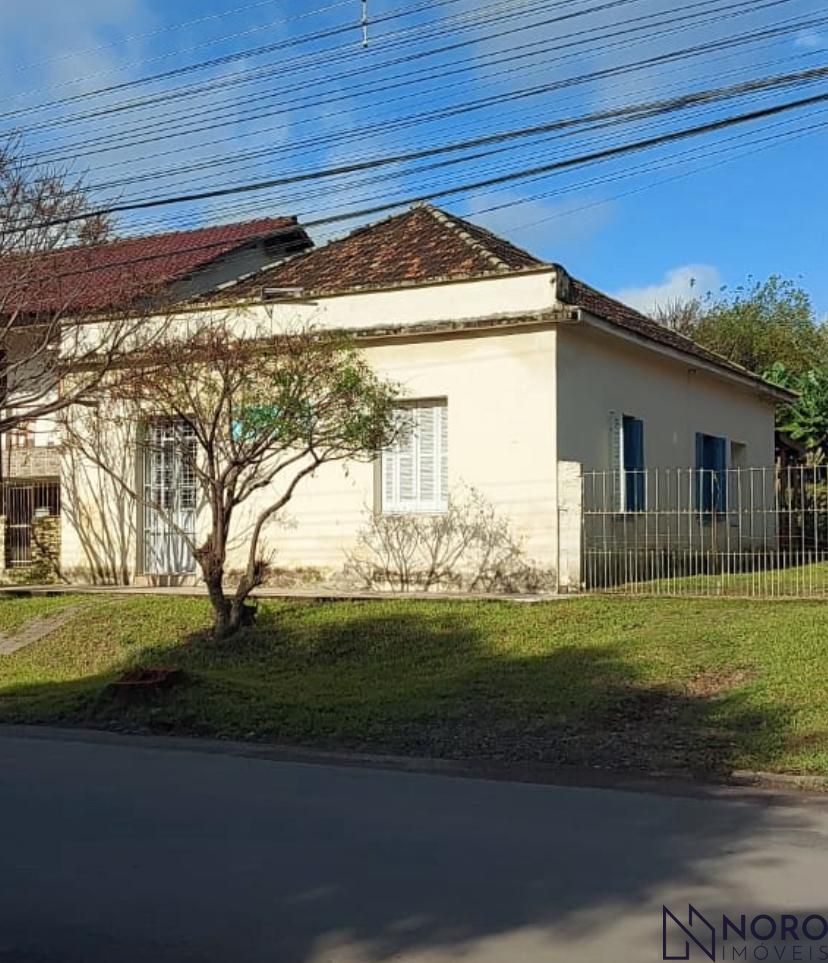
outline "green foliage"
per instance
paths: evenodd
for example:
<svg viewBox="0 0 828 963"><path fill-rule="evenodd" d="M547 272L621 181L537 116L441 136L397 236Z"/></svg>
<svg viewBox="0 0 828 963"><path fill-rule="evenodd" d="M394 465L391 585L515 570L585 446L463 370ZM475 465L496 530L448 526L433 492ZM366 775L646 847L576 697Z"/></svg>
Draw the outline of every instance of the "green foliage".
<svg viewBox="0 0 828 963"><path fill-rule="evenodd" d="M793 440L804 444L808 451L820 451L824 453L828 450L828 366L818 368L799 374L792 372L782 362L777 362L765 374L768 380L798 393L798 399L791 404L780 406L777 418L777 428Z"/></svg>
<svg viewBox="0 0 828 963"><path fill-rule="evenodd" d="M758 373L765 372L778 362L796 376L828 362L828 339L824 325L817 320L809 295L802 287L792 280L773 275L764 281L751 281L730 291L723 289L717 294L709 293L702 298L670 304L657 314L657 320L679 331L726 358Z"/></svg>
<svg viewBox="0 0 828 963"><path fill-rule="evenodd" d="M796 402L779 407L777 428L812 452L828 450L828 327L817 319L809 296L803 288L792 280L773 275L764 281L752 281L729 292L726 288L716 294L708 293L705 297L673 302L656 311L656 320L689 337L726 358L801 396Z"/></svg>
<svg viewBox="0 0 828 963"><path fill-rule="evenodd" d="M818 323L808 294L794 281L774 275L766 280L738 287L731 293L724 292L717 298L710 297L703 302L703 310L693 329L692 335L700 343L752 371L762 373L778 362L795 374L804 373L826 358L826 336L823 327Z"/></svg>
<svg viewBox="0 0 828 963"><path fill-rule="evenodd" d="M222 401L227 406L231 428L230 440L234 461L243 461L248 448L258 453L264 448L278 453L288 448L323 447L334 455L370 456L393 435L393 413L399 389L377 375L353 345L341 338L305 337L301 343L302 351L269 351L266 345L262 346L255 365L222 394Z"/></svg>

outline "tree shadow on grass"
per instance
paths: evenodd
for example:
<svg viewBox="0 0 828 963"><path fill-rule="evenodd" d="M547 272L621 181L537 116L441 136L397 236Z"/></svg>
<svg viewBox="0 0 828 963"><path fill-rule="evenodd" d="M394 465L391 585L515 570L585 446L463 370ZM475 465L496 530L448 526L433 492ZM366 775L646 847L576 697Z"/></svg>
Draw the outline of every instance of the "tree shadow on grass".
<svg viewBox="0 0 828 963"><path fill-rule="evenodd" d="M745 694L743 676L694 678L671 684L648 681L647 666L620 643L563 643L554 637L527 640L523 646L498 645L496 628L480 626L447 607L425 607L420 615L406 608L366 603L337 607L324 603L263 609L256 626L225 642L213 642L203 632L186 637L179 646L145 646L101 677L0 689L0 721L66 722L146 732L195 734L429 757L539 763L558 766L723 777L754 762L770 769L790 742L790 713L785 706L753 706ZM188 684L167 691L122 692L110 685L121 672L138 666L160 666L184 670ZM537 631L554 631L554 623Z"/></svg>
<svg viewBox="0 0 828 963"><path fill-rule="evenodd" d="M18 880L0 936L0 959L35 960L59 946L62 961L274 961L452 959L485 943L492 959L659 959L661 902L687 900L719 879L722 865L737 852L744 868L768 867L767 841L776 831L807 827L807 817L763 806L304 766L275 766L230 756L143 752L130 747L62 745L47 761L49 792L23 769L2 818L38 829L4 853L7 871ZM126 704L105 687L112 676L0 692L0 717L9 720L27 706L43 721L233 736L433 756L577 766L726 774L752 747L765 753L787 733L786 713L742 705L739 693L650 685L620 644L537 645L527 654L504 653L467 618L432 608L423 616L368 605L349 607L347 618L278 609L232 643L144 649L140 662L184 668L191 684ZM611 942L624 919L647 906L646 944ZM87 841L55 867L51 855L76 835ZM30 880L31 868L49 864L54 871Z"/></svg>

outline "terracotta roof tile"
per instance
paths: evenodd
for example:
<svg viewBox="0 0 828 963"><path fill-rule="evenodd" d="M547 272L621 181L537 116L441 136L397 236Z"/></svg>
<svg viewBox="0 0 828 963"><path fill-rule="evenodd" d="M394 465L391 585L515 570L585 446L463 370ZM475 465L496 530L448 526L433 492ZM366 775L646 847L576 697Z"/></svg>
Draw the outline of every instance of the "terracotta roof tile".
<svg viewBox="0 0 828 963"><path fill-rule="evenodd" d="M466 278L543 267L542 261L482 228L433 207L424 205L356 230L347 236L293 258L218 292L221 297L258 298L264 288L300 287L309 293L342 292L351 290L421 283L432 280Z"/></svg>
<svg viewBox="0 0 828 963"><path fill-rule="evenodd" d="M6 311L16 310L31 313L64 310L98 310L127 304L192 273L247 243L274 235L298 225L294 217L278 217L111 241L105 244L58 249L24 261L11 256L0 263L0 302Z"/></svg>
<svg viewBox="0 0 828 963"><path fill-rule="evenodd" d="M214 292L211 298L226 300L261 299L264 289L299 288L311 296L369 289L419 284L439 280L456 280L545 268L566 273L563 268L540 260L485 229L430 205L423 205L355 230L345 237L303 253ZM625 330L750 379L767 388L779 391L765 380L575 278L570 278L567 302Z"/></svg>

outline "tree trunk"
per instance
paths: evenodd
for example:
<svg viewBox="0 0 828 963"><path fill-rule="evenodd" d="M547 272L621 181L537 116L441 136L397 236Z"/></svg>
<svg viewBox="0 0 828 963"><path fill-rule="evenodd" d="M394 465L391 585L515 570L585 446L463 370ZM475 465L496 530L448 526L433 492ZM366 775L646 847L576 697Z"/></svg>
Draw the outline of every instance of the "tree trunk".
<svg viewBox="0 0 828 963"><path fill-rule="evenodd" d="M195 554L196 560L200 566L214 615L213 637L218 640L225 638L234 631L231 625L231 604L224 592L224 574L223 559L213 550L213 542L210 538Z"/></svg>
<svg viewBox="0 0 828 963"><path fill-rule="evenodd" d="M255 609L246 605L251 591L256 586L244 575L230 603L229 618L229 634L233 634L246 625L251 624L255 616Z"/></svg>
<svg viewBox="0 0 828 963"><path fill-rule="evenodd" d="M208 594L214 615L213 637L218 640L226 638L236 630L232 625L230 602L224 594L222 577L214 577L209 579L205 578Z"/></svg>

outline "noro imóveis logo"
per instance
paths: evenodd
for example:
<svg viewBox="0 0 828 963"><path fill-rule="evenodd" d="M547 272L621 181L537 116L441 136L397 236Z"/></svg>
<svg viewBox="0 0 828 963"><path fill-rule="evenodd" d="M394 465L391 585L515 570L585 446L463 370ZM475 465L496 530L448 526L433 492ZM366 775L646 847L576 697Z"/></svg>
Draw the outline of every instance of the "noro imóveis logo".
<svg viewBox="0 0 828 963"><path fill-rule="evenodd" d="M681 920L669 909L663 905L663 957L664 961L677 960L686 961L692 959L691 950L694 947L712 961L716 961L716 930L702 914L690 904L686 923Z"/></svg>

